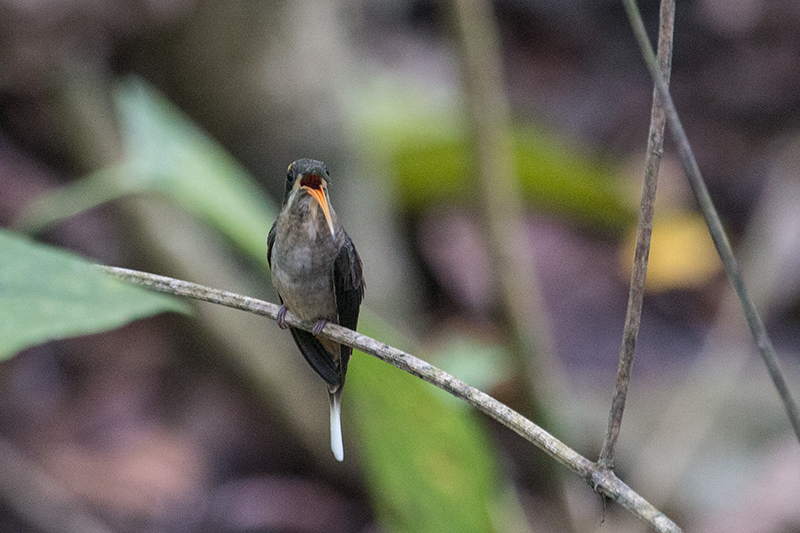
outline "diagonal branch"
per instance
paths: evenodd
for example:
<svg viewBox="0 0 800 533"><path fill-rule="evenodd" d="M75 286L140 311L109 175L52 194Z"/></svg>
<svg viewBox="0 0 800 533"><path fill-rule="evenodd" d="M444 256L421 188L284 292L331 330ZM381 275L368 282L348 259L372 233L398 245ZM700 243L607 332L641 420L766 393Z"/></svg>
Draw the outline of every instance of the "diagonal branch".
<svg viewBox="0 0 800 533"><path fill-rule="evenodd" d="M677 146L685 173L705 219L711 236L722 262L728 278L736 293L758 349L787 412L791 425L799 441L800 439L800 410L793 398L779 364L776 353L761 317L751 299L744 283L739 266L736 260L721 221L711 199L671 96L666 82L659 69L657 60L647 36L642 19L635 0L622 0L636 38L649 71L662 100L673 139Z"/></svg>
<svg viewBox="0 0 800 533"><path fill-rule="evenodd" d="M329 323L323 329L321 336L352 347L382 360L416 376L466 401L481 411L517 433L587 481L593 489L616 501L646 523L656 531L677 533L682 530L673 522L624 483L612 471L599 469L597 464L582 456L529 420L492 397L420 359L386 344L346 328ZM280 307L273 303L172 278L117 267L99 266L102 270L116 278L157 291L223 305L276 319ZM301 321L291 313L286 313L286 323L311 332L315 323Z"/></svg>
<svg viewBox="0 0 800 533"><path fill-rule="evenodd" d="M631 277L628 305L623 335L615 392L610 411L607 431L598 462L601 468L613 469L615 447L621 426L634 357L635 347L640 325L652 229L659 168L663 151L664 132L666 119L662 102L658 90L654 89L644 175L642 196L638 218L635 254ZM663 0L661 4L658 52L659 68L668 84L670 75L675 11L675 0Z"/></svg>

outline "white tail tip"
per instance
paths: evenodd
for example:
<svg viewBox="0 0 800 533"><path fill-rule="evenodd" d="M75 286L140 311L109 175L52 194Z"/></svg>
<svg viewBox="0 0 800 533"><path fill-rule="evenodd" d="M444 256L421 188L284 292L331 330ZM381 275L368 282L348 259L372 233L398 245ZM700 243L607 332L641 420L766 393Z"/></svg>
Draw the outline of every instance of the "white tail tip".
<svg viewBox="0 0 800 533"><path fill-rule="evenodd" d="M334 456L338 461L342 462L344 458L343 440L342 436L341 419L341 392L330 393L330 421L331 443L331 448Z"/></svg>

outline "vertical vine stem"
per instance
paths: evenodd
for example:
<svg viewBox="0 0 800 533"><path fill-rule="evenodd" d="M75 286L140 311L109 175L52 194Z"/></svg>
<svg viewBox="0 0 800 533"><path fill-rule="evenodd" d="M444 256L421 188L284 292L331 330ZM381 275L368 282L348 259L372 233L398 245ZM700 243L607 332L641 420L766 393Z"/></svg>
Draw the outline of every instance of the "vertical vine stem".
<svg viewBox="0 0 800 533"><path fill-rule="evenodd" d="M753 337L786 411L795 434L800 442L800 410L792 396L785 378L781 370L776 353L761 317L754 305L745 286L738 263L709 194L698 165L668 89L667 83L659 70L657 59L648 39L641 15L635 0L622 0L634 33L649 71L662 100L673 139L677 146L684 171L707 224L711 236L722 262L728 278L739 300Z"/></svg>
<svg viewBox="0 0 800 533"><path fill-rule="evenodd" d="M615 391L610 411L607 430L598 462L600 468L613 469L616 443L620 431L635 352L635 347L640 325L652 229L659 168L662 154L666 119L662 100L657 89L654 87L643 184L643 189L638 218L635 253L631 277L627 310L622 340ZM675 10L674 0L661 0L658 51L658 66L667 84L670 76Z"/></svg>
<svg viewBox="0 0 800 533"><path fill-rule="evenodd" d="M524 376L523 386L516 391L520 409L545 427L552 428L555 421L556 400L562 376L558 362L553 356L543 300L525 229L525 209L514 165L508 100L505 88L500 33L491 0L442 0L450 19L458 55L464 99L465 136L468 143L468 181L476 185L482 244L491 260L490 281L497 292L500 315L499 324L508 343L509 351L516 375ZM538 477L562 523L564 531L573 530L562 478L550 462L535 460Z"/></svg>
<svg viewBox="0 0 800 533"><path fill-rule="evenodd" d="M479 197L484 243L495 266L492 282L496 285L512 342L512 349L518 368L524 372L532 386L533 404L540 404L554 389L546 381L558 377L557 363L552 358L551 343L536 272L531 262L521 251L526 249L524 209L513 164L513 153L509 129L509 106L504 88L500 37L490 2L486 0L450 0L444 3L450 10L459 47L465 98L465 113L472 157L470 167L480 192Z"/></svg>

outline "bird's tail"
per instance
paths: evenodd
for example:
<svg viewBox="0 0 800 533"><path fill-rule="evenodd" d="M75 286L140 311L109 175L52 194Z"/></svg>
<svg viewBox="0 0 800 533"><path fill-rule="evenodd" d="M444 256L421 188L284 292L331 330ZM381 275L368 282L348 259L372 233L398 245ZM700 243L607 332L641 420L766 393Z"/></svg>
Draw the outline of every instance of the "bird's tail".
<svg viewBox="0 0 800 533"><path fill-rule="evenodd" d="M342 387L338 386L335 390L329 391L330 409L330 421L331 443L331 448L334 455L338 461L342 462L344 458L343 440L342 436L341 419L341 401Z"/></svg>

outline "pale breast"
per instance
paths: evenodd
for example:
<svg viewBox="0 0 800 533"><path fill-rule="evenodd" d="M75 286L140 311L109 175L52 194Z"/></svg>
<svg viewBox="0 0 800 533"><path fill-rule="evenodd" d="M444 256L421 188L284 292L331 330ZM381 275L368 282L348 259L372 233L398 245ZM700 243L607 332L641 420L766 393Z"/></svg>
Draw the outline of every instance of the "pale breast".
<svg viewBox="0 0 800 533"><path fill-rule="evenodd" d="M341 238L332 238L329 232L319 227L317 217L295 217L300 223L290 224L279 221L272 250L271 265L273 283L287 308L303 320L316 320L324 318L331 320L337 319L335 296L333 285L333 265L341 244ZM337 237L343 233L337 230Z"/></svg>
<svg viewBox="0 0 800 533"><path fill-rule="evenodd" d="M279 249L273 249L272 280L285 305L295 314L303 320L314 320L323 318L336 319L335 297L333 288L332 261L328 267L313 260L313 255L307 246L303 249L295 248L282 255Z"/></svg>

